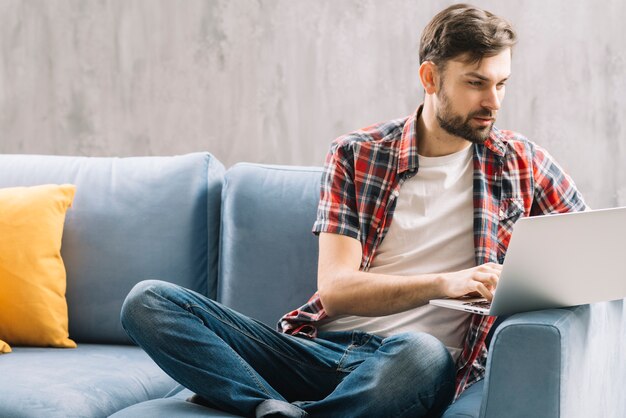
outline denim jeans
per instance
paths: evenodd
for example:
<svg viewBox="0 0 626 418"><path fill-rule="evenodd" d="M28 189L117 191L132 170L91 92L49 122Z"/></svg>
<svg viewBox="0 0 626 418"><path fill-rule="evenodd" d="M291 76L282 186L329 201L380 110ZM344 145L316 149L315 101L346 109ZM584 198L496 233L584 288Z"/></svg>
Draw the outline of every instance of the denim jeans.
<svg viewBox="0 0 626 418"><path fill-rule="evenodd" d="M324 333L313 339L282 334L260 322L245 316L195 292L170 283L150 280L137 284L125 300L121 314L122 324L132 339L171 377L200 396L208 405L238 415L255 416L262 408L279 411L272 416L291 416L288 410L305 411L299 416L328 417L438 417L453 398L455 371L451 356L441 342L426 333L404 333L385 338L357 331ZM283 415L281 405L287 406Z"/></svg>

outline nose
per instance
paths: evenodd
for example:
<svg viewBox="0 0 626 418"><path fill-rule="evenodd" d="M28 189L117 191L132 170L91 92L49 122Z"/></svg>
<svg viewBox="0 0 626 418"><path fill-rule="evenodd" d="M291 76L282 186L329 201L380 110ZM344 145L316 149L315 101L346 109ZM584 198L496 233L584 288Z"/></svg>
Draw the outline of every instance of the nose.
<svg viewBox="0 0 626 418"><path fill-rule="evenodd" d="M481 105L485 108L489 109L492 111L499 111L502 99L499 91L497 90L496 85L486 91L483 99Z"/></svg>

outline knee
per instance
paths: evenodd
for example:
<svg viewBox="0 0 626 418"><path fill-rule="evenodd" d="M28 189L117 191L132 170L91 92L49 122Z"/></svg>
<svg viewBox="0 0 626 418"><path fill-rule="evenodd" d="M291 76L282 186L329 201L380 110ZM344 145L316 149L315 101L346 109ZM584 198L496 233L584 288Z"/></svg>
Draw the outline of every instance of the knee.
<svg viewBox="0 0 626 418"><path fill-rule="evenodd" d="M396 393L403 393L408 402L406 409L402 416L413 415L415 411L421 411L429 416L439 416L453 399L455 383L455 366L451 356L444 344L434 337L425 333L408 333L397 335L384 340L383 344L392 344L397 352L399 367L396 389Z"/></svg>
<svg viewBox="0 0 626 418"><path fill-rule="evenodd" d="M154 308L158 298L157 296L167 292L168 288L175 285L166 282L155 280L146 280L138 283L134 286L126 297L123 303L120 314L121 323L126 330L132 329L135 324L142 323L146 320L150 310Z"/></svg>
<svg viewBox="0 0 626 418"><path fill-rule="evenodd" d="M402 333L386 338L383 342L383 346L387 346L397 359L398 368L400 373L406 376L407 380L419 379L421 381L434 387L447 386L454 387L455 373L455 366L451 356L444 344L430 334L422 333Z"/></svg>

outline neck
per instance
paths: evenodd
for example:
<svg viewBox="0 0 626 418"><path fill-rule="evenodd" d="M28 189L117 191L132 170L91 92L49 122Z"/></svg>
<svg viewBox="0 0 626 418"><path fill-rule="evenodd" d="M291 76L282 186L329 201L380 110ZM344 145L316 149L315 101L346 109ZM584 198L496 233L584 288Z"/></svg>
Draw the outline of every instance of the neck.
<svg viewBox="0 0 626 418"><path fill-rule="evenodd" d="M437 120L435 110L431 101L426 100L423 106L421 114L417 121L418 154L427 157L438 157L448 155L462 150L469 146L470 142L460 137L448 133L442 129Z"/></svg>

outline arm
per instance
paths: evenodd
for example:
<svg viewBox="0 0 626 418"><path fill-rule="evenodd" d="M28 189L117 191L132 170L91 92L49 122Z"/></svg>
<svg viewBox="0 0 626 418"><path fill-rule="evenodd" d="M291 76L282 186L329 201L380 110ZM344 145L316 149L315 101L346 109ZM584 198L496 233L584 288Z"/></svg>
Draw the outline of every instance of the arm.
<svg viewBox="0 0 626 418"><path fill-rule="evenodd" d="M343 314L366 316L382 316L400 312L426 304L431 299L442 297L458 297L468 294L477 294L492 300L492 292L496 285L501 271L501 265L490 263L457 272L429 274L410 276L400 276L363 272L359 270L362 254L361 245L358 240L346 236L329 233L321 233L319 240L318 286L320 298L328 315L333 316Z"/></svg>
<svg viewBox="0 0 626 418"><path fill-rule="evenodd" d="M453 273L406 276L388 275L359 271L363 255L361 246L362 220L359 215L357 194L359 187L355 185L355 159L350 137L335 140L327 157L321 184L321 192L317 219L313 229L319 236L318 289L322 305L329 316L344 314L367 316L381 316L400 312L426 304L430 299L447 296L456 297L471 294L483 295L490 300L502 267L493 263Z"/></svg>

